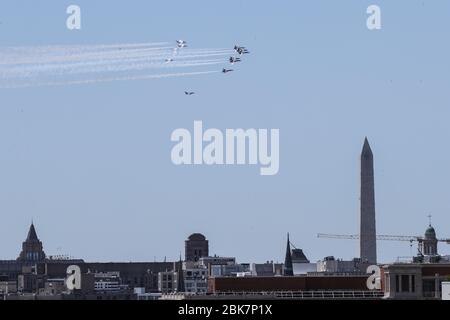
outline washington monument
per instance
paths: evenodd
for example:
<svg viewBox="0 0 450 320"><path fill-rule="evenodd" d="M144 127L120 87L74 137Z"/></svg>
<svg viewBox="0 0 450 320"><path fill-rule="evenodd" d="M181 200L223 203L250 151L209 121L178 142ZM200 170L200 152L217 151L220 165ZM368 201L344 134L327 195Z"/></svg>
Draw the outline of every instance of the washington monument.
<svg viewBox="0 0 450 320"><path fill-rule="evenodd" d="M368 141L366 137L364 143L362 150L361 157L361 169L360 202L360 257L363 262L367 262L375 264L377 260L376 255L376 233L375 210L374 174L373 154Z"/></svg>

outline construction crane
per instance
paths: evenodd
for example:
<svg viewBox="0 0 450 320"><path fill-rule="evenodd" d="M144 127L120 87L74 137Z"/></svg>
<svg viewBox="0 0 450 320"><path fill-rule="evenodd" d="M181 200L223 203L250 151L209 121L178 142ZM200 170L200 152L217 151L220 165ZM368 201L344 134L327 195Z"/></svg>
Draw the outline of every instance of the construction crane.
<svg viewBox="0 0 450 320"><path fill-rule="evenodd" d="M418 254L423 257L422 246L424 241L424 237L418 236L414 236L392 235L376 235L376 240L389 241L405 241L410 242L411 248L414 241L418 243ZM341 239L356 240L360 240L361 236L357 234L350 235L336 234L328 234L321 233L317 234L318 238ZM435 239L435 241L440 242L444 242L450 245L450 239Z"/></svg>
<svg viewBox="0 0 450 320"><path fill-rule="evenodd" d="M413 236L393 235L376 235L376 240L389 241L406 241L411 242L411 243L416 241L420 243L424 241L424 238L420 236ZM319 238L342 239L354 240L358 240L360 239L360 235L356 234L351 235L335 234L328 234L320 233L316 235ZM439 242L444 242L448 244L450 244L450 239L435 239Z"/></svg>

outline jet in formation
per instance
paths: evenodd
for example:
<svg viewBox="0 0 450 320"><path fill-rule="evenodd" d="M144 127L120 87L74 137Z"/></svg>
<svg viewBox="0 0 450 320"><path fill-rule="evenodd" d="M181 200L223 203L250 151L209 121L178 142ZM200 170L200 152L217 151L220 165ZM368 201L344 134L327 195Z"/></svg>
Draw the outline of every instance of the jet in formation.
<svg viewBox="0 0 450 320"><path fill-rule="evenodd" d="M248 54L250 53L247 49L246 47L236 45L235 44L234 49L239 55Z"/></svg>
<svg viewBox="0 0 450 320"><path fill-rule="evenodd" d="M233 64L239 62L241 62L241 58L231 57L230 56L229 61L232 65Z"/></svg>
<svg viewBox="0 0 450 320"><path fill-rule="evenodd" d="M188 46L186 41L182 40L177 40L176 43L178 48L183 48Z"/></svg>

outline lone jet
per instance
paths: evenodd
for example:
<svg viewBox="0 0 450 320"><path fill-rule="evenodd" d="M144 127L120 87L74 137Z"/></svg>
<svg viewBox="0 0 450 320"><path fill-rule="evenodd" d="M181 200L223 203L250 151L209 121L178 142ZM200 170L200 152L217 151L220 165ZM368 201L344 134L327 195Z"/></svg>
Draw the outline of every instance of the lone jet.
<svg viewBox="0 0 450 320"><path fill-rule="evenodd" d="M241 58L230 57L229 60L230 63L233 64L237 62L241 62Z"/></svg>
<svg viewBox="0 0 450 320"><path fill-rule="evenodd" d="M196 92L191 92L185 91L185 95L189 95L188 96L196 94L194 93Z"/></svg>
<svg viewBox="0 0 450 320"><path fill-rule="evenodd" d="M226 68L222 69L222 73L225 73L223 74L234 71L233 69L224 69Z"/></svg>

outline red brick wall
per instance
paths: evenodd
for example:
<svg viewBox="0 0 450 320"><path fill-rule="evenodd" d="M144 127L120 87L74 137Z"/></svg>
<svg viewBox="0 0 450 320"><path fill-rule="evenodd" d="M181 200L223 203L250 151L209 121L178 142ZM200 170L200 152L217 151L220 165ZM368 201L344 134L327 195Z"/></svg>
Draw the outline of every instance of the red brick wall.
<svg viewBox="0 0 450 320"><path fill-rule="evenodd" d="M446 266L423 266L422 269L422 275L425 276L435 276L435 274L439 274L441 276L450 276L450 266L448 265L444 265Z"/></svg>
<svg viewBox="0 0 450 320"><path fill-rule="evenodd" d="M303 277L234 277L210 278L208 284L209 292L240 291L295 291L318 290L367 290L366 284L367 276L329 277Z"/></svg>

